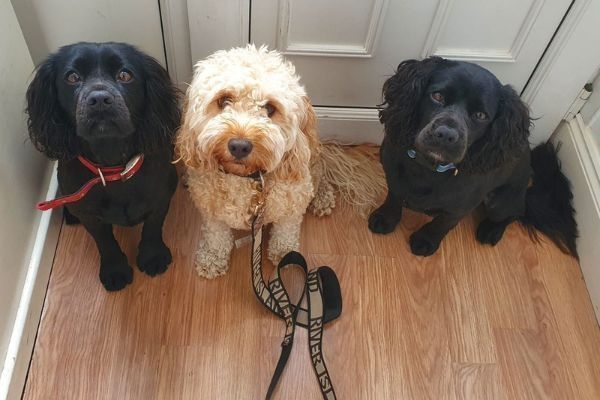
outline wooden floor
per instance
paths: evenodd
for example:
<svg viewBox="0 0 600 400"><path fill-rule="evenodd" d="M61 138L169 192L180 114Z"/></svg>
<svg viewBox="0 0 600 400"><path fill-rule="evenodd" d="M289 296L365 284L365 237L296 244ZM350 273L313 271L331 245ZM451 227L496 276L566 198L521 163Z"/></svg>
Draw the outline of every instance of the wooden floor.
<svg viewBox="0 0 600 400"><path fill-rule="evenodd" d="M408 211L396 232L387 236L371 235L363 219L343 205L332 216L320 219L307 215L302 232L302 250L314 266L326 264L334 268L341 281L344 304L342 316L324 330L324 353L339 399L600 399L600 334L578 264L548 243L534 244L518 225L513 224L497 247L481 246L474 241L474 219L467 219L451 232L436 255L426 258L412 256L407 245L408 235L426 221L426 217ZM141 399L263 399L279 353L284 324L260 306L250 287L249 246L235 250L228 275L211 281L199 278L190 265L199 235L198 216L185 190L179 187L165 226L165 239L173 252L174 262L165 274L153 279L136 270L133 284L118 293L106 293L98 280L98 255L90 238L80 226L63 226L24 396L25 399ZM318 399L320 395L310 364L306 331L299 329L292 354L276 393L275 399ZM118 229L118 239L133 263L140 234L139 229Z"/></svg>

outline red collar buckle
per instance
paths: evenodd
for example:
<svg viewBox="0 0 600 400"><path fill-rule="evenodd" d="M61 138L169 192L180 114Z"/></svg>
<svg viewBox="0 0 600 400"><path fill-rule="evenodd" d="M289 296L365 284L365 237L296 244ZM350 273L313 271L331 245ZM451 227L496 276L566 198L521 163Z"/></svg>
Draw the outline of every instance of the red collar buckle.
<svg viewBox="0 0 600 400"><path fill-rule="evenodd" d="M122 172L120 172L121 180L123 182L128 180L138 171L141 166L142 161L143 163L143 154L137 154L127 162Z"/></svg>

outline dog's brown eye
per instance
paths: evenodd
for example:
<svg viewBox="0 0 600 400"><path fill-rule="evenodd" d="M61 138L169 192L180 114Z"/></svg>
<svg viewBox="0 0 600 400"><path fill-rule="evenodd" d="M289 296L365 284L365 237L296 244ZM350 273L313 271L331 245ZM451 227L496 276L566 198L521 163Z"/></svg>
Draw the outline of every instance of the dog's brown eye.
<svg viewBox="0 0 600 400"><path fill-rule="evenodd" d="M488 117L486 113L481 111L473 114L473 118L479 120L486 120Z"/></svg>
<svg viewBox="0 0 600 400"><path fill-rule="evenodd" d="M271 103L266 103L264 106L265 109L269 118L273 116L273 115L276 111L275 105L274 107Z"/></svg>
<svg viewBox="0 0 600 400"><path fill-rule="evenodd" d="M133 78L132 74L128 71L126 70L122 70L118 73L117 78L117 80L121 82L126 82L124 83L130 82Z"/></svg>
<svg viewBox="0 0 600 400"><path fill-rule="evenodd" d="M77 83L81 81L81 78L76 72L72 71L66 75L66 79L69 83L73 84Z"/></svg>
<svg viewBox="0 0 600 400"><path fill-rule="evenodd" d="M232 104L232 100L230 97L226 96L222 97L217 100L217 105L222 109L226 107L227 106Z"/></svg>
<svg viewBox="0 0 600 400"><path fill-rule="evenodd" d="M431 98L436 102L442 104L444 104L444 96L439 92L435 92L431 93Z"/></svg>

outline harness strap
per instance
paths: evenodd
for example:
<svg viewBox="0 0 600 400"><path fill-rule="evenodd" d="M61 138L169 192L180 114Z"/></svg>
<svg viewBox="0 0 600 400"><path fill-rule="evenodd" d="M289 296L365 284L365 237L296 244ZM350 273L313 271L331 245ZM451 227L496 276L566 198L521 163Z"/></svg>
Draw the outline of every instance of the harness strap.
<svg viewBox="0 0 600 400"><path fill-rule="evenodd" d="M260 204L255 210L255 215L252 221L252 253L251 260L253 289L258 299L266 308L285 321L286 327L284 338L281 345L282 349L266 395L267 400L271 398L291 352L296 324L309 330L309 349L312 363L323 398L329 400L335 400L336 396L328 370L325 363L322 348L323 325L341 315L342 305L341 292L338 279L332 269L325 266L309 270L305 259L300 253L292 251L285 255L274 270L273 277L267 285L262 274L262 233L264 208ZM288 293L281 279L280 273L282 269L292 265L300 266L305 275L305 283L303 291L297 304L291 303ZM301 308L300 302L307 295L307 309Z"/></svg>

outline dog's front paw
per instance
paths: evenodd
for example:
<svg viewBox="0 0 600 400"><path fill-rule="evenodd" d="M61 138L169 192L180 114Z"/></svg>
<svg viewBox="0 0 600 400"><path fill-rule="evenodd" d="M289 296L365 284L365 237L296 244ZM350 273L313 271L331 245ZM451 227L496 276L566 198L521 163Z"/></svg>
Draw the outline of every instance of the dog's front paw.
<svg viewBox="0 0 600 400"><path fill-rule="evenodd" d="M106 261L101 263L99 276L102 284L107 291L117 291L122 289L133 281L133 270L127 263L126 259L122 261L112 262Z"/></svg>
<svg viewBox="0 0 600 400"><path fill-rule="evenodd" d="M297 251L299 248L299 240L294 237L282 237L272 236L269 242L268 253L268 258L274 265L278 265L279 261L288 253L291 251Z"/></svg>
<svg viewBox="0 0 600 400"><path fill-rule="evenodd" d="M172 261L172 256L168 247L161 241L160 243L145 244L140 246L137 258L137 264L139 269L143 272L152 277L163 273L167 270L169 265Z"/></svg>
<svg viewBox="0 0 600 400"><path fill-rule="evenodd" d="M213 279L226 273L229 266L229 252L223 252L216 249L209 248L203 243L202 243L196 253L195 262L195 268L199 276L209 279Z"/></svg>
<svg viewBox="0 0 600 400"><path fill-rule="evenodd" d="M484 219L478 226L476 234L476 238L480 243L485 244L489 244L493 246L497 244L502 237L506 228L506 224L502 223L495 223L488 219Z"/></svg>
<svg viewBox="0 0 600 400"><path fill-rule="evenodd" d="M420 231L417 231L412 234L409 241L412 253L416 255L423 256L429 256L435 253L435 251L439 248L440 242L432 239L424 233Z"/></svg>
<svg viewBox="0 0 600 400"><path fill-rule="evenodd" d="M381 206L380 208L372 212L369 217L368 224L369 229L374 233L385 234L393 232L399 220L391 219L381 211Z"/></svg>

